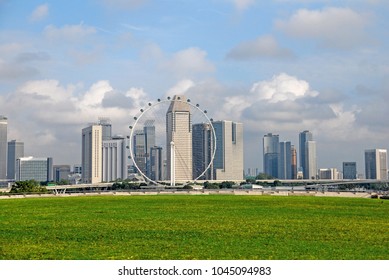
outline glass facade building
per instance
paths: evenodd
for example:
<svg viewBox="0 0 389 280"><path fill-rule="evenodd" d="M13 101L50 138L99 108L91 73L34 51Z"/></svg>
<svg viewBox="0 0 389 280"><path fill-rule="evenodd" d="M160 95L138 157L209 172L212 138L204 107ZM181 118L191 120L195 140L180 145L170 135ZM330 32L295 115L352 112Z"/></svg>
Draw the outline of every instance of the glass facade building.
<svg viewBox="0 0 389 280"><path fill-rule="evenodd" d="M271 133L266 134L268 135L264 135L263 140L263 161L264 173L275 178L278 178L278 174L279 148L279 135L274 135Z"/></svg>
<svg viewBox="0 0 389 280"><path fill-rule="evenodd" d="M292 176L292 147L291 142L287 141L283 142L279 142L279 159L278 166L279 164L278 173L278 177L276 178L283 179L293 179Z"/></svg>
<svg viewBox="0 0 389 280"><path fill-rule="evenodd" d="M53 176L52 172L53 168L53 162L52 158L41 158L27 157L23 157L16 160L16 181L34 180L38 182L45 182L53 180Z"/></svg>
<svg viewBox="0 0 389 280"><path fill-rule="evenodd" d="M343 179L357 179L357 166L356 162L343 162L342 166L343 168L342 173L343 171Z"/></svg>
<svg viewBox="0 0 389 280"><path fill-rule="evenodd" d="M313 141L313 137L311 132L307 130L299 133L299 154L300 154L299 158L300 162L300 166L303 172L303 178L306 179L311 179L309 175L309 172L307 158L307 147L306 142L311 141Z"/></svg>
<svg viewBox="0 0 389 280"><path fill-rule="evenodd" d="M7 167L7 179L11 180L15 180L16 176L16 160L19 158L24 157L24 143L22 142L18 142L15 140L11 140L13 141L8 142L8 146Z"/></svg>

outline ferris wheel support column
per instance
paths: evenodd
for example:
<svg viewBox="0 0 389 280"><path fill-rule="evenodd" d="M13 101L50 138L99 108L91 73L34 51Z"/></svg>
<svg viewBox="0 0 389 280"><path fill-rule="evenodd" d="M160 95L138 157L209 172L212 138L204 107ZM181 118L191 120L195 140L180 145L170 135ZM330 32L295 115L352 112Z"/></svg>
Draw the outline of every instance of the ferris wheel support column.
<svg viewBox="0 0 389 280"><path fill-rule="evenodd" d="M171 166L170 171L171 183L171 187L174 187L175 185L175 145L173 141L172 140L170 144L171 148L171 156L170 154L171 160Z"/></svg>

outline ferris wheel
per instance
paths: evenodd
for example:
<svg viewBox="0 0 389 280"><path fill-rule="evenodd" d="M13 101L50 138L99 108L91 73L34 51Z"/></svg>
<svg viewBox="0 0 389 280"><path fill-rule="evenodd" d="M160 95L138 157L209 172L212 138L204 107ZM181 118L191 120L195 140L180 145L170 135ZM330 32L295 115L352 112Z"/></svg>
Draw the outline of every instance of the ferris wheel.
<svg viewBox="0 0 389 280"><path fill-rule="evenodd" d="M181 184L188 182L200 180L208 180L213 178L213 162L216 152L216 134L211 120L207 115L207 110L201 110L199 104L194 104L183 95L176 95L173 98L159 99L155 103L149 102L145 108L140 108L138 115L133 118L134 122L130 125L129 148L130 157L137 173L144 177L149 183L157 185L163 182L168 183L174 187L176 183Z"/></svg>

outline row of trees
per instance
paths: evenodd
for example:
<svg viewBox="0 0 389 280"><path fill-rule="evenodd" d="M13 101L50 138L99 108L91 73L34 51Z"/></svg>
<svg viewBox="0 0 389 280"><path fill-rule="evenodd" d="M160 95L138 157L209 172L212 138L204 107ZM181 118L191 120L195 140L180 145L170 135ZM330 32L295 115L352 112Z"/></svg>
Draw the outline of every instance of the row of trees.
<svg viewBox="0 0 389 280"><path fill-rule="evenodd" d="M19 181L14 183L11 188L10 193L47 193L48 191L45 186L43 186L38 182L34 180L28 180L26 181Z"/></svg>
<svg viewBox="0 0 389 280"><path fill-rule="evenodd" d="M19 181L14 183L11 188L10 193L47 193L48 191L45 186L47 186L47 182L41 183L34 180L30 180L26 181ZM385 191L389 191L389 185L386 183L360 183L356 182L353 184L343 185L339 185L336 190L353 190L359 188L364 188L370 190ZM122 190L126 189L135 190L143 188L141 187L149 186L144 182L135 182L127 179L125 180L119 180L115 181L109 189L114 190ZM219 183L205 181L203 185L205 189L230 189L234 187L235 183L231 181L226 181ZM262 181L260 182L253 179L247 179L246 181L241 183L240 185L247 184L253 184L257 183L265 187L274 187L283 185L280 180L275 180L271 182ZM297 184L292 184L288 182L287 186L303 186L307 184L301 182ZM192 184L188 184L184 186L184 189L192 189ZM62 182L63 184L66 182Z"/></svg>

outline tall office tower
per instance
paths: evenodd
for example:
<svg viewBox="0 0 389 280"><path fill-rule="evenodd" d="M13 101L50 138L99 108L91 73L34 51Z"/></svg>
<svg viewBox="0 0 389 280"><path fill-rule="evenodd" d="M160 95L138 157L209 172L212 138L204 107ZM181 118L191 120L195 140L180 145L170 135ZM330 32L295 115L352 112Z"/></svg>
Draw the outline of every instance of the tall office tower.
<svg viewBox="0 0 389 280"><path fill-rule="evenodd" d="M207 123L202 123L198 124L193 124L193 136L192 140L193 154L193 178L198 178L201 180L213 180L213 164L211 163L214 150L214 140L212 128L211 124ZM209 168L204 175L201 174L206 170L209 165ZM201 177L198 176L202 175Z"/></svg>
<svg viewBox="0 0 389 280"><path fill-rule="evenodd" d="M147 120L144 125L144 129L143 127L145 138L145 147L146 167L146 175L150 178L151 173L151 169L150 154L151 153L150 149L155 146L156 140L154 121L155 120Z"/></svg>
<svg viewBox="0 0 389 280"><path fill-rule="evenodd" d="M98 123L98 125L101 125L102 129L102 139L103 141L107 140L111 140L112 138L112 127L110 118L100 117Z"/></svg>
<svg viewBox="0 0 389 280"><path fill-rule="evenodd" d="M215 130L216 138L216 151L213 163L214 173L214 180L243 180L244 175L243 156L243 124L235 122L223 120L224 121L219 121L211 122Z"/></svg>
<svg viewBox="0 0 389 280"><path fill-rule="evenodd" d="M162 147L156 146L150 148L150 176L149 178L155 181L164 180L163 164L163 160Z"/></svg>
<svg viewBox="0 0 389 280"><path fill-rule="evenodd" d="M7 172L7 179L12 180L16 179L16 160L19 158L24 157L24 143L22 142L17 142L16 140L12 140L8 143Z"/></svg>
<svg viewBox="0 0 389 280"><path fill-rule="evenodd" d="M127 159L126 138L119 136L115 136L110 140L102 140L102 182L109 182L114 181L118 179L127 179Z"/></svg>
<svg viewBox="0 0 389 280"><path fill-rule="evenodd" d="M59 181L64 180L68 181L70 176L70 165L54 165L53 168L53 181L56 182L61 182Z"/></svg>
<svg viewBox="0 0 389 280"><path fill-rule="evenodd" d="M292 167L291 179L297 179L297 151L294 145L292 145L291 148L291 169Z"/></svg>
<svg viewBox="0 0 389 280"><path fill-rule="evenodd" d="M387 157L387 150L385 149L368 149L370 150L365 150L365 171L366 179L370 179L385 180L388 178Z"/></svg>
<svg viewBox="0 0 389 280"><path fill-rule="evenodd" d="M144 130L136 130L133 137L133 142L134 152L133 150L134 159L135 163L142 173L146 175L146 163L147 165L146 158L146 136Z"/></svg>
<svg viewBox="0 0 389 280"><path fill-rule="evenodd" d="M306 170L302 172L304 172L304 179L316 179L317 171L317 167L316 148L316 142L314 141L306 141L305 144L305 162Z"/></svg>
<svg viewBox="0 0 389 280"><path fill-rule="evenodd" d="M102 126L100 125L93 124L83 129L82 130L82 183L98 183L102 182Z"/></svg>
<svg viewBox="0 0 389 280"><path fill-rule="evenodd" d="M304 144L308 141L313 141L313 138L312 133L306 130L299 134L299 146L300 152L299 150L300 156L299 158L300 162L300 166L303 172L303 178L306 179L310 179L310 177L308 174L308 166L306 162L306 144Z"/></svg>
<svg viewBox="0 0 389 280"><path fill-rule="evenodd" d="M52 158L41 158L27 157L17 158L16 165L16 181L34 180L38 182L47 182L53 180L53 162Z"/></svg>
<svg viewBox="0 0 389 280"><path fill-rule="evenodd" d="M166 131L167 139L166 143L167 149L167 171L168 179L171 180L171 167L174 163L174 177L175 181L187 181L193 179L192 156L192 122L191 118L190 105L179 100L186 100L185 96L181 95L175 95L172 100L166 114ZM172 163L171 152L172 143L174 147L175 160Z"/></svg>
<svg viewBox="0 0 389 280"><path fill-rule="evenodd" d="M278 169L278 178L281 179L292 179L292 157L291 142L287 141L283 142L279 142L279 148Z"/></svg>
<svg viewBox="0 0 389 280"><path fill-rule="evenodd" d="M343 179L357 179L357 169L356 162L343 162Z"/></svg>
<svg viewBox="0 0 389 280"><path fill-rule="evenodd" d="M268 135L264 135L263 140L263 163L264 173L271 176L275 178L278 178L278 169L279 147L279 135L274 135L271 133L266 134Z"/></svg>
<svg viewBox="0 0 389 280"><path fill-rule="evenodd" d="M7 128L8 122L6 117L0 115L0 179L6 179L7 177Z"/></svg>

